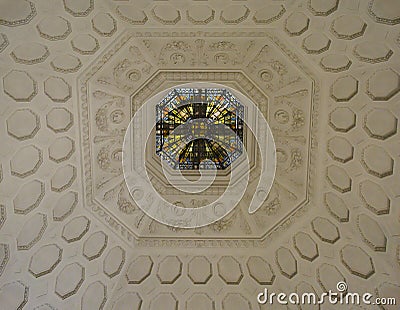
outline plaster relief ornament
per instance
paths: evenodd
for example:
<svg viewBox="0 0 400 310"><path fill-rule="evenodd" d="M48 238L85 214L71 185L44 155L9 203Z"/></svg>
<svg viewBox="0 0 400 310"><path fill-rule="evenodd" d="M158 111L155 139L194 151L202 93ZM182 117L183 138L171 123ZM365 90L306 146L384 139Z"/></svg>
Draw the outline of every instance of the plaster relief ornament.
<svg viewBox="0 0 400 310"><path fill-rule="evenodd" d="M150 217L158 222L177 228L197 228L209 225L227 216L239 203L248 189L250 166L244 135L245 130L250 130L259 148L260 175L249 204L248 212L252 214L260 208L270 192L275 177L276 163L276 154L275 145L271 130L263 114L251 100L232 88L214 83L188 83L164 90L148 100L136 111L125 133L122 155L124 177L129 192L138 207ZM147 145L155 135L156 152L161 162L160 172L166 178L171 186L188 196L202 193L212 186L218 178L218 173L229 173L230 177L222 194L211 202L206 199L203 205L189 205L175 204L167 200L155 187L146 164L146 159L150 155Z"/></svg>

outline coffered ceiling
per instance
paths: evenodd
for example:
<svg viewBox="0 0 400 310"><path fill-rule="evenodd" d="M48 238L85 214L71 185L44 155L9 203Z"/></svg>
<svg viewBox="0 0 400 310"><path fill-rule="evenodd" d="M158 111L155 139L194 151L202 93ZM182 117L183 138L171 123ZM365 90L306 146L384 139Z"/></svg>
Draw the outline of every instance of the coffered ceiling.
<svg viewBox="0 0 400 310"><path fill-rule="evenodd" d="M395 0L114 0L3 0L0 4L0 142L0 304L9 309L262 309L255 298L265 287L274 292L322 292L335 289L338 281L346 281L351 292L367 292L379 297L400 297L399 129L400 105L400 3ZM277 166L274 183L268 197L256 213L248 214L248 207L253 195L257 195L254 185L231 214L210 225L194 229L172 228L154 221L136 205L129 192L123 175L122 158L125 131L135 112L154 95L178 85L200 82L218 84L236 91L255 103L267 120L275 141ZM163 180L154 145L150 145L148 160L153 185L174 203L189 207L202 206L221 194L221 186L211 187L206 195L180 195ZM255 184L260 173L260 160L256 141L249 134L245 145L251 157L250 184ZM329 304L320 309L331 309Z"/></svg>

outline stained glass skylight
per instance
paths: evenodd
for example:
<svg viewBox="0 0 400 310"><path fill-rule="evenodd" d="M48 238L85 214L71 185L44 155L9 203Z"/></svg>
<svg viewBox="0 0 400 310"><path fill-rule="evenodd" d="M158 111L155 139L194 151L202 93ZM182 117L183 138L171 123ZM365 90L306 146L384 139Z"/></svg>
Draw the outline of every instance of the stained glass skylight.
<svg viewBox="0 0 400 310"><path fill-rule="evenodd" d="M203 88L175 88L156 107L156 153L169 163L173 169L182 170L215 169L225 169L242 154L244 107L227 89Z"/></svg>

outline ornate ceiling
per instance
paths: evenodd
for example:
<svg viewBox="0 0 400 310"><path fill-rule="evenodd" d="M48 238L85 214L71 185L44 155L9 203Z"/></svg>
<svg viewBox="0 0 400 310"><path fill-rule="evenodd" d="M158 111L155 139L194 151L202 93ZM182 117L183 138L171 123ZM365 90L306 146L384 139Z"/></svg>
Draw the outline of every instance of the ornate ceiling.
<svg viewBox="0 0 400 310"><path fill-rule="evenodd" d="M399 153L400 81L400 4L395 0L168 0L56 0L3 0L0 4L0 120L2 125L0 133L0 304L9 309L262 309L255 298L265 287L274 292L322 292L336 289L337 282L345 281L352 292L367 292L379 297L400 297ZM152 220L136 206L127 189L122 170L122 148L125 132L133 115L147 100L162 91L183 83L216 83L235 90L255 103L267 120L275 140L277 164L276 177L268 197L256 213L248 214L248 207L261 169L256 142L249 134L245 138L251 161L250 188L232 214L208 226L190 230L169 227ZM154 145L150 145L148 165L154 187L174 203L189 207L203 206L222 193L224 177L204 195L178 195L159 174L160 166Z"/></svg>

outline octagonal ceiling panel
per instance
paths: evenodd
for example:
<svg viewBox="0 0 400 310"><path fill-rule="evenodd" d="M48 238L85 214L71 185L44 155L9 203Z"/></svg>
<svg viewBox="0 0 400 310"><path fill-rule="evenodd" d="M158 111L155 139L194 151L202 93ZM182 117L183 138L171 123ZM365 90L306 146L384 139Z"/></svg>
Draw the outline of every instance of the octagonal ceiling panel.
<svg viewBox="0 0 400 310"><path fill-rule="evenodd" d="M311 100L311 96L319 91L318 82L312 70L290 51L273 33L265 32L254 33L250 39L245 33L239 35L205 32L192 39L190 33L184 33L180 39L171 39L167 33L156 32L137 34L126 32L114 43L120 48L107 51L108 59L95 66L97 70L83 73L80 80L82 90L89 93L87 100L81 101L80 107L83 116L81 126L89 129L83 137L85 144L85 175L94 177L87 179L88 205L97 212L109 214L119 223L118 229L130 239L138 238L142 240L157 236L186 238L190 236L209 240L230 236L261 241L273 230L277 222L284 221L301 209L309 199L311 178L307 171L311 169L312 150L309 132L314 132L312 118L316 102ZM121 166L123 137L127 126L135 111L154 94L174 86L195 81L214 82L230 88L255 102L268 121L273 133L277 150L277 167L276 180L268 198L259 211L252 216L247 211L251 191L246 194L237 208L225 218L207 227L195 230L173 229L158 223L148 217L135 205L126 188ZM175 191L159 176L161 169L154 164L152 182L159 192L174 197L173 203L189 207L201 206L218 197L222 191L214 187L204 196L177 196ZM257 154L254 153L250 185L257 181L259 164ZM246 148L255 149L250 138ZM249 120L252 112L247 110ZM90 104L90 113L85 112ZM150 163L155 156L149 156ZM147 38L143 46L143 36ZM252 57L244 57L247 52ZM141 192L135 192L140 198ZM192 67L191 73L186 69ZM150 150L149 154L156 153Z"/></svg>

